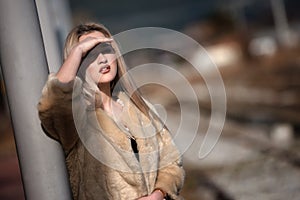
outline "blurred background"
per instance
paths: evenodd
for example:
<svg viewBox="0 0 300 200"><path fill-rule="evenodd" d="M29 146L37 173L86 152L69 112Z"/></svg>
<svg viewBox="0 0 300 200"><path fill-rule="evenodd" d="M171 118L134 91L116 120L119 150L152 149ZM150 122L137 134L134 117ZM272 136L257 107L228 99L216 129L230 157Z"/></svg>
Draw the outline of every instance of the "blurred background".
<svg viewBox="0 0 300 200"><path fill-rule="evenodd" d="M244 200L261 199L266 200L299 199L300 193L300 83L300 43L299 39L300 25L300 2L296 0L187 0L183 1L177 0L170 1L164 0L140 1L134 0L120 1L73 0L65 1L70 24L63 24L55 13L55 0L51 0L49 8L50 21L55 21L57 29L57 40L61 47L66 33L73 25L88 21L94 21L102 23L114 34L133 28L154 26L172 29L188 35L204 47L218 68L225 85L227 104L226 119L221 137L211 153L203 159L198 158L199 147L207 130L211 115L211 100L204 79L191 65L188 60L172 53L153 49L138 50L124 55L129 68L151 62L161 63L172 67L183 75L197 94L201 116L200 125L194 142L183 155L186 172L186 181L182 193L185 199L198 200ZM10 200L24 199L23 191L10 116L5 93L5 86L1 73L0 75L0 199ZM176 132L181 113L178 107L179 103L189 104L189 98L180 103L168 88L153 84L140 88L143 94L153 102L163 105L167 114L167 124L171 131ZM205 69L210 79L216 79L217 75L203 62L197 50L184 46L191 51L189 59L192 59ZM151 71L167 80L170 84L180 87L181 83L165 75L155 67ZM184 44L174 40L173 49L182 48ZM135 78L141 80L150 74L142 74ZM191 123L193 123L194 110L190 110ZM216 84L216 91L221 88ZM63 25L66 29L59 29ZM187 129L186 134L190 134Z"/></svg>

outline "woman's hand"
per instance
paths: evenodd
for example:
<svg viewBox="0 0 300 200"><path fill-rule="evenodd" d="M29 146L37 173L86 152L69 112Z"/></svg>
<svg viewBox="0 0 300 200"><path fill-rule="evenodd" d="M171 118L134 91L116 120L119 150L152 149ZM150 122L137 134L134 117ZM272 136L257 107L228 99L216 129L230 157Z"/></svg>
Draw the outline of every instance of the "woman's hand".
<svg viewBox="0 0 300 200"><path fill-rule="evenodd" d="M74 49L74 51L78 51L79 55L81 55L81 57L84 57L88 51L98 44L102 42L112 42L112 40L111 38L101 37L87 37L81 41L76 45L75 45L71 51L71 53Z"/></svg>
<svg viewBox="0 0 300 200"><path fill-rule="evenodd" d="M111 38L97 37L88 37L78 43L71 49L70 53L57 73L56 76L59 80L60 81L66 83L72 81L75 77L76 75L81 62L82 57L84 57L88 51L98 44L102 42L111 42L112 40Z"/></svg>
<svg viewBox="0 0 300 200"><path fill-rule="evenodd" d="M162 192L158 190L155 190L151 195L139 198L138 200L164 200L164 197Z"/></svg>

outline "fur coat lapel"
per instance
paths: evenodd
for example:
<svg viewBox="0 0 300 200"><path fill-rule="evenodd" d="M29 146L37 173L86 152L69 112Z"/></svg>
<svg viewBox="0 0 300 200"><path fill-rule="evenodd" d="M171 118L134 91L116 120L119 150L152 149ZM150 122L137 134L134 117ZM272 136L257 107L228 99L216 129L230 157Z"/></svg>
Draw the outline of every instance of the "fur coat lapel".
<svg viewBox="0 0 300 200"><path fill-rule="evenodd" d="M84 141L89 151L94 157L102 162L106 165L115 169L121 172L132 173L136 174L146 187L149 193L153 191L157 174L158 162L159 157L158 154L158 148L156 134L156 130L149 119L138 110L137 108L124 93L120 93L119 97L124 104L123 111L118 120L115 120L106 113L103 109L99 108L93 111L89 111L87 120L90 124L91 130L87 131L90 135L85 137ZM127 135L131 135L136 141L139 152L139 159L138 161L131 147L130 139Z"/></svg>

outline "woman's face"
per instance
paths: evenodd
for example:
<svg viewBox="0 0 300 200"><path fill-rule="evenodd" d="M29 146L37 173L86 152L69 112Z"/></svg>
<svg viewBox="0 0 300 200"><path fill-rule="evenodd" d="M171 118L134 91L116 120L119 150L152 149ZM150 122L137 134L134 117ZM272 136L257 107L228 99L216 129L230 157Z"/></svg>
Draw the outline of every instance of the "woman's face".
<svg viewBox="0 0 300 200"><path fill-rule="evenodd" d="M110 83L115 77L117 73L117 64L115 51L104 51L100 53L99 54L95 60L87 67L86 72L86 73L90 75L90 76L96 84ZM96 31L81 36L79 39L79 42L89 37L105 37L103 33Z"/></svg>

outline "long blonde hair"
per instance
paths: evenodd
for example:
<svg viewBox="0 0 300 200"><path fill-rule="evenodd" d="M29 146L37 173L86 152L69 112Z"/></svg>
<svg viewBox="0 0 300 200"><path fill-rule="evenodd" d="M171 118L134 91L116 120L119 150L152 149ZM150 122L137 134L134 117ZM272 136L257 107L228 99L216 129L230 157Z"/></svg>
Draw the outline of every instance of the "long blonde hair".
<svg viewBox="0 0 300 200"><path fill-rule="evenodd" d="M150 115L155 115L150 109L149 107L143 99L137 87L135 87L133 81L129 76L127 72L127 68L122 55L121 54L117 44L113 40L112 45L116 52L117 56L117 74L115 78L111 83L111 92L113 92L117 83L129 95L131 100L137 107L137 108L149 118L150 118ZM112 37L111 33L108 30L104 25L96 23L87 23L78 25L71 30L66 39L64 50L64 61L70 53L72 48L79 42L79 38L83 35L96 31L103 33L105 37L110 38Z"/></svg>

